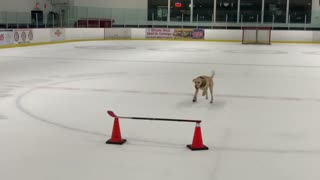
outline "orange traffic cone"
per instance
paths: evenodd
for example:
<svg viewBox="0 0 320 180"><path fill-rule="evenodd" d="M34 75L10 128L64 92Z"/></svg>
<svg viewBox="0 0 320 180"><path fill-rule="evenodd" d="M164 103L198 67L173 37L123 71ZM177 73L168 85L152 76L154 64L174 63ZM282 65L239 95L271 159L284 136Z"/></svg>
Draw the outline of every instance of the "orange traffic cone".
<svg viewBox="0 0 320 180"><path fill-rule="evenodd" d="M112 135L111 139L110 139L105 143L110 144L118 144L120 145L126 142L126 139L122 139L121 134L119 122L118 118L115 118L114 121L112 133Z"/></svg>
<svg viewBox="0 0 320 180"><path fill-rule="evenodd" d="M187 145L188 148L192 150L208 150L209 148L203 144L200 123L197 122L196 125L195 129L194 134L192 145Z"/></svg>

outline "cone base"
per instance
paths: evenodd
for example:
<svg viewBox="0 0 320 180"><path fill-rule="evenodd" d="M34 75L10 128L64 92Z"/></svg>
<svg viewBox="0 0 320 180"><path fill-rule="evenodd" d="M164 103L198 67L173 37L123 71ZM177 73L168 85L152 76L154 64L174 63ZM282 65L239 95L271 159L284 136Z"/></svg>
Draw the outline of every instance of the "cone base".
<svg viewBox="0 0 320 180"><path fill-rule="evenodd" d="M113 144L120 145L124 144L127 140L126 139L122 139L122 141L118 142L112 142L112 140L110 139L105 143L108 144Z"/></svg>
<svg viewBox="0 0 320 180"><path fill-rule="evenodd" d="M203 147L199 148L195 148L191 146L193 145L187 145L186 148L187 146L190 150L195 151L204 150L208 150L209 148L207 146L203 145Z"/></svg>

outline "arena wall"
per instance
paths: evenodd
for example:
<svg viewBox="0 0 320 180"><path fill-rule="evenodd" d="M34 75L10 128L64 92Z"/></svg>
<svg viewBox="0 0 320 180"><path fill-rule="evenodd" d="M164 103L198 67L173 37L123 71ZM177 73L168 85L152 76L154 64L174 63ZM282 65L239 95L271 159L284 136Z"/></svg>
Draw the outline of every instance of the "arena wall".
<svg viewBox="0 0 320 180"><path fill-rule="evenodd" d="M60 42L77 40L92 40L115 39L146 39L146 28L106 28L108 29L100 28L53 28L51 29L18 29L12 30L12 35L9 37L7 30L0 30L1 37L0 41L0 46L4 46L12 44L21 44L44 43L48 43L60 41ZM274 30L271 35L272 43L320 43L320 31L294 31ZM208 29L204 30L204 39L196 39L199 41L203 40L204 41L231 42L241 42L242 34L242 30L225 30ZM8 38L3 37L8 37L13 39L13 42L7 40ZM14 36L15 33L18 36Z"/></svg>

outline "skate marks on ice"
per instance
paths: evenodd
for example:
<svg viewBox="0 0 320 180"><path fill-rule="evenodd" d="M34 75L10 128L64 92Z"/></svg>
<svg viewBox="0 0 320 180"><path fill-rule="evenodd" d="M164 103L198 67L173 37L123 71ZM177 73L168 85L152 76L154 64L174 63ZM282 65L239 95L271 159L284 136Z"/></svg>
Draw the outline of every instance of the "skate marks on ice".
<svg viewBox="0 0 320 180"><path fill-rule="evenodd" d="M16 88L20 87L20 86L10 82L5 81L1 81L0 84L1 84L0 89L0 98L12 96L10 93L10 91L11 91Z"/></svg>
<svg viewBox="0 0 320 180"><path fill-rule="evenodd" d="M51 81L51 79L43 78L30 78L26 80L9 81L5 81L1 82L3 85L3 87L11 88L12 89L16 88L23 87L26 85L33 85L37 84L44 83Z"/></svg>
<svg viewBox="0 0 320 180"><path fill-rule="evenodd" d="M57 83L60 85L61 81L69 79L70 80L66 81L62 82L62 83L71 82L81 80L85 80L93 78L110 77L118 77L128 74L125 72L103 72L99 73L75 73L67 75L52 75L48 76L48 77L61 80ZM83 78L84 79L79 79L79 78Z"/></svg>
<svg viewBox="0 0 320 180"><path fill-rule="evenodd" d="M226 145L217 143L218 144L212 144L207 146L213 147L209 151L224 152L245 152L243 153L250 152L262 153L279 154L313 154L317 155L320 154L320 150L316 149L308 150L310 149L290 149L280 148L278 149L274 147L266 148L244 147L239 147L230 145ZM34 119L50 126L56 127L79 133L97 136L105 138L106 137L110 137L111 135L110 133L106 133L94 131L90 131L88 130L75 127L57 122L54 121L54 119L50 119L44 118L31 111L30 112L26 106L25 108L22 102L21 104L21 98L29 93L27 93L19 97L16 103L19 110L20 110ZM159 140L149 139L136 137L130 138L126 138L131 141L127 145L134 146L143 146L151 148L161 149L166 148L164 149L179 150L185 150L184 144L174 143L169 143L165 140L157 139ZM125 149L125 151L130 151L129 149Z"/></svg>
<svg viewBox="0 0 320 180"><path fill-rule="evenodd" d="M5 120L9 118L1 114L0 115L0 121L3 120Z"/></svg>
<svg viewBox="0 0 320 180"><path fill-rule="evenodd" d="M100 50L132 50L137 49L137 47L129 46L121 46L123 45L116 46L112 46L108 45L110 46L74 46L75 48L80 49ZM156 51L174 52L205 52L213 50L211 49L193 48L148 48L145 50Z"/></svg>
<svg viewBox="0 0 320 180"><path fill-rule="evenodd" d="M87 134L102 136L106 136L107 135L97 132L95 132L82 129L76 128L59 123L56 123L55 121L43 118L28 110L28 108L23 106L22 99L28 95L29 94L35 91L50 86L46 85L48 86L37 86L30 89L19 95L16 99L16 106L19 110L23 112L29 116L35 119L50 125L65 129L72 131L79 132ZM122 75L127 73L125 72L110 72L108 73L98 73L80 74L76 74L68 76L54 76L57 78L61 78L64 80L63 81L51 83L50 85L52 86L66 83L75 82L80 80L84 80L95 79L107 76L117 76ZM65 90L78 90L75 88L65 88ZM70 79L67 78L72 78Z"/></svg>
<svg viewBox="0 0 320 180"><path fill-rule="evenodd" d="M80 88L62 87L46 86L42 86L44 87L39 87L39 89L44 89L69 90L73 90L90 92L119 93L134 94L155 95L164 95L183 96L188 96L192 98L194 93L180 92L151 91L135 90L116 89L96 88ZM215 94L214 97L228 98L237 99L237 98L242 99L249 99L268 100L289 101L309 101L320 102L320 98L313 98L293 97L269 96L247 95L235 94ZM225 101L219 100L215 99L216 103L220 105L218 106L225 104ZM183 105L183 103L180 104Z"/></svg>
<svg viewBox="0 0 320 180"><path fill-rule="evenodd" d="M149 61L151 60L133 59L129 60L125 59L120 59L100 58L78 58L58 57L53 58L56 60L61 60L56 62L57 63L65 62L70 61L68 62L77 61L90 61L111 62L116 62L137 63L146 63L173 64L187 64L194 65L192 64L199 65L212 65L231 66L235 66L256 67L270 67L270 68L274 67L278 67L299 68L309 68L316 69L320 68L320 66L318 65L304 65L278 64L262 64L234 63L214 62L203 61L199 62L198 60L197 62L191 61L175 61L171 60L167 61L164 60L160 61L155 60ZM29 59L49 59L53 57L47 57L43 56L39 57L32 57L22 56L24 57L16 56L0 56L3 57L11 57L24 59L28 58Z"/></svg>
<svg viewBox="0 0 320 180"><path fill-rule="evenodd" d="M108 45L110 46L74 46L75 48L80 49L96 50L122 50L120 51L125 50L136 49L136 47L126 46L114 46Z"/></svg>
<svg viewBox="0 0 320 180"><path fill-rule="evenodd" d="M51 81L51 79L35 78L26 80L12 81L4 81L0 82L1 86L0 87L0 98L13 96L15 94L11 92L14 91L16 89L25 87L39 84L43 83L47 83L47 82Z"/></svg>
<svg viewBox="0 0 320 180"><path fill-rule="evenodd" d="M320 55L320 51L313 51L309 52L302 52L302 53L310 55Z"/></svg>
<svg viewBox="0 0 320 180"><path fill-rule="evenodd" d="M191 98L186 98L181 101L177 103L176 107L179 108L204 108L209 110L212 109L222 109L226 106L227 102L228 101L224 98L214 98L213 103L210 103L210 100L206 100L204 97L198 98L197 102L192 102L192 96L189 97Z"/></svg>
<svg viewBox="0 0 320 180"><path fill-rule="evenodd" d="M313 155L311 154L318 155L320 154L320 150L318 149L311 150L301 149L285 149L267 148L257 148L251 147L253 148L247 147L241 147L223 146L216 146L214 147L216 151L220 151L239 152L246 152L263 153L282 154L308 154Z"/></svg>
<svg viewBox="0 0 320 180"><path fill-rule="evenodd" d="M68 78L83 78L98 77L117 77L128 74L125 72L102 72L100 73L84 73L72 74L65 77Z"/></svg>
<svg viewBox="0 0 320 180"><path fill-rule="evenodd" d="M278 149L274 147L266 148L244 147L239 147L230 145L226 145L225 143L218 142L207 146L213 147L208 151L225 152L229 151L232 152L253 152L260 153L283 154L316 154L316 155L320 154L320 150L316 149L308 150L310 149L290 149L280 148ZM16 105L18 109L31 117L36 120L51 126L60 128L75 132L76 133L80 133L97 136L105 138L106 137L110 137L111 135L110 133L106 133L94 131L86 130L88 129L79 128L68 125L58 122L56 122L52 119L44 118L29 110L29 108L24 106L22 102L23 97L26 96L34 90L29 90L31 91L26 92L19 97L16 102ZM184 144L176 143L169 143L164 140L159 139L157 140L152 139L135 137L127 138L131 141L127 145L134 146L143 146L155 149L163 148L167 149L178 150L185 150ZM231 137L232 132L230 131L228 133ZM123 151L130 151L128 148ZM207 104L210 105L212 104ZM155 150L158 151L160 150Z"/></svg>
<svg viewBox="0 0 320 180"><path fill-rule="evenodd" d="M287 54L289 53L285 51L271 50L265 50L251 49L247 50L249 49L245 49L241 50L224 50L224 52L229 53L245 54L258 54L256 55L263 54Z"/></svg>
<svg viewBox="0 0 320 180"><path fill-rule="evenodd" d="M53 118L44 118L37 114L37 112L32 112L30 107L25 107L23 103L23 98L34 91L37 91L43 89L57 89L65 91L84 91L98 93L114 93L141 94L150 95L154 94L161 95L169 95L180 96L185 97L183 101L178 103L177 107L189 107L193 106L197 107L219 108L223 108L227 103L227 98L249 98L267 100L275 100L296 101L315 100L320 103L319 99L292 98L280 97L252 96L238 95L216 94L213 105L211 104L204 99L199 99L198 104L194 104L191 99L194 93L182 92L172 92L150 91L130 90L108 89L86 88L76 88L68 87L66 83L71 82L78 81L76 80L66 80L63 82L58 82L45 86L38 86L31 89L20 95L16 100L16 105L18 109L34 119L50 126L55 127L61 128L78 133L82 133L102 137L111 136L103 132L94 131L83 128L74 127L69 125L64 124L60 122L56 122ZM307 154L320 154L320 150L316 149L291 149L272 147L263 148L251 147L240 147L217 142L211 142L212 149L212 151L226 151L247 152L270 153L280 153ZM145 146L156 147L160 146L164 148L172 149L185 148L178 144L173 143L168 143L159 139L158 140L141 138L137 137L134 137L129 139L133 141L129 145L137 145L141 144ZM66 87L56 87L53 85L62 85L63 83ZM85 78L86 79L95 79L93 78ZM83 80L84 78L80 79Z"/></svg>
<svg viewBox="0 0 320 180"><path fill-rule="evenodd" d="M9 97L13 95L3 92L0 92L0 98Z"/></svg>
<svg viewBox="0 0 320 180"><path fill-rule="evenodd" d="M159 51L174 52L208 52L212 50L213 49L209 49L195 48L148 48L148 50L155 51Z"/></svg>

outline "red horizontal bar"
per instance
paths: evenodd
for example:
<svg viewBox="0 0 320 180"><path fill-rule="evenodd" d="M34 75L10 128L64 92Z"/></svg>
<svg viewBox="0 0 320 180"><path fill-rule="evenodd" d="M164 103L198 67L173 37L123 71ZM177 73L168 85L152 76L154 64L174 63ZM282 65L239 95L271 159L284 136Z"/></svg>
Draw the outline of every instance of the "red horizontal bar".
<svg viewBox="0 0 320 180"><path fill-rule="evenodd" d="M163 121L168 121L183 122L192 122L201 123L201 120L192 120L178 119L164 118L160 118L144 117L130 117L120 116L114 115L116 114L112 111L107 111L107 112L111 117L118 118L130 119L139 120L148 120Z"/></svg>

